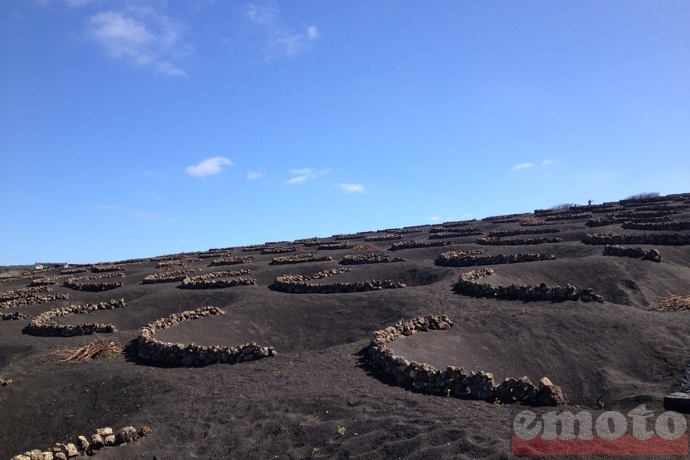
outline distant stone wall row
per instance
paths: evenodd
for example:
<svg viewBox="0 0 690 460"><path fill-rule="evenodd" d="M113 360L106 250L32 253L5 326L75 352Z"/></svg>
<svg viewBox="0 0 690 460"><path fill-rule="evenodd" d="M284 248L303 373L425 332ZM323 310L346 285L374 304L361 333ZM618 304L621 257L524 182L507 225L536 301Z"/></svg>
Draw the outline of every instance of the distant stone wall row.
<svg viewBox="0 0 690 460"><path fill-rule="evenodd" d="M60 300L64 300L72 298L69 294L57 293L54 294L40 295L48 292L52 292L54 290L45 286L38 287L23 288L7 291L0 293L0 309L12 308L24 305L38 304Z"/></svg>
<svg viewBox="0 0 690 460"><path fill-rule="evenodd" d="M234 265L250 263L254 260L254 256L229 256L231 257L226 257L213 260L209 266L215 266Z"/></svg>
<svg viewBox="0 0 690 460"><path fill-rule="evenodd" d="M91 271L95 273L108 272L123 271L127 268L126 267L125 265L95 265L91 267Z"/></svg>
<svg viewBox="0 0 690 460"><path fill-rule="evenodd" d="M585 219L593 217L591 213L573 213L570 212L566 213L549 215L543 219L547 222L558 221L573 220Z"/></svg>
<svg viewBox="0 0 690 460"><path fill-rule="evenodd" d="M394 243L389 250L392 251L408 249L419 248L435 247L451 245L453 243L450 241L428 241L413 240L409 241L403 241Z"/></svg>
<svg viewBox="0 0 690 460"><path fill-rule="evenodd" d="M298 248L294 246L283 246L279 247L268 247L262 250L261 254L267 255L265 254L279 254L284 253L297 252Z"/></svg>
<svg viewBox="0 0 690 460"><path fill-rule="evenodd" d="M319 245L317 249L320 250L346 250L352 248L352 244L351 246L346 240L345 242L341 242L325 243Z"/></svg>
<svg viewBox="0 0 690 460"><path fill-rule="evenodd" d="M29 315L26 315L18 312L6 313L4 313L0 312L0 321L13 320L18 320L29 319L33 318Z"/></svg>
<svg viewBox="0 0 690 460"><path fill-rule="evenodd" d="M379 235L375 235L364 237L364 241L368 242L383 241L387 241L401 239L403 238L403 235L399 234L383 234Z"/></svg>
<svg viewBox="0 0 690 460"><path fill-rule="evenodd" d="M427 364L416 362L394 354L387 344L402 336L411 335L420 331L439 330L446 330L454 325L447 315L429 315L406 321L401 321L383 330L376 331L366 353L373 369L391 376L400 385L412 390L429 394L481 400L506 403L520 402L535 405L554 406L568 402L560 387L554 385L545 377L541 379L539 385L533 384L528 377L517 378L507 378L498 385L492 373L481 371L467 371L461 367L448 366L445 371L441 371Z"/></svg>
<svg viewBox="0 0 690 460"><path fill-rule="evenodd" d="M529 227L554 225L558 223L556 222L546 222L533 217L531 217L519 221L519 225Z"/></svg>
<svg viewBox="0 0 690 460"><path fill-rule="evenodd" d="M674 221L670 222L647 223L633 222L629 222L623 223L621 227L624 229L632 229L654 231L675 231L690 230L690 221Z"/></svg>
<svg viewBox="0 0 690 460"><path fill-rule="evenodd" d="M587 234L581 241L586 244L597 245L639 244L664 245L690 245L690 235L676 233L672 234L634 234L622 235L611 232L600 232L602 233Z"/></svg>
<svg viewBox="0 0 690 460"><path fill-rule="evenodd" d="M151 275L146 276L143 280L141 284L148 284L161 283L176 282L181 281L186 278L191 274L200 272L202 269L184 269L158 273Z"/></svg>
<svg viewBox="0 0 690 460"><path fill-rule="evenodd" d="M82 276L78 277L70 277L66 278L71 280L76 282L81 281L87 281L101 279L106 279L119 278L126 277L126 274L121 272L110 272L106 273L103 273L95 275Z"/></svg>
<svg viewBox="0 0 690 460"><path fill-rule="evenodd" d="M474 280L495 273L492 269L488 268L477 272L471 272L460 275L459 279L454 288L455 292L468 296L482 298L494 298L504 300L535 301L543 301L560 302L568 300L588 302L593 301L604 302L603 296L596 294L591 288L579 289L572 285L549 287L543 283L538 286L512 284L508 286L501 286L495 287L489 284L473 282Z"/></svg>
<svg viewBox="0 0 690 460"><path fill-rule="evenodd" d="M110 427L100 428L91 437L91 442L84 436L78 436L75 442L67 443L57 443L48 449L44 450L36 449L14 456L11 460L65 460L76 457L86 455L90 456L98 454L102 448L120 446L135 441L152 433L152 431L149 427L145 426L138 430L131 426L127 426L116 432Z"/></svg>
<svg viewBox="0 0 690 460"><path fill-rule="evenodd" d="M609 217L595 218L591 219L584 224L588 227L595 227L611 225L618 224L624 224L629 222L634 223L649 223L670 222L671 218L664 216L660 217L634 218L626 217Z"/></svg>
<svg viewBox="0 0 690 460"><path fill-rule="evenodd" d="M637 258L641 258L644 260L650 260L654 262L661 262L661 254L656 249L646 250L642 248L629 248L612 245L606 245L603 251L603 255L608 256L613 256Z"/></svg>
<svg viewBox="0 0 690 460"><path fill-rule="evenodd" d="M88 267L82 266L78 267L68 268L61 270L60 274L63 275L67 275L81 273L87 272L89 271Z"/></svg>
<svg viewBox="0 0 690 460"><path fill-rule="evenodd" d="M484 237L486 238L481 238L476 241L477 244L486 245L534 245L548 243L559 243L564 241L563 239L556 237L523 238L508 239L504 239L496 237Z"/></svg>
<svg viewBox="0 0 690 460"><path fill-rule="evenodd" d="M101 302L96 304L74 305L50 310L41 314L36 317L24 328L23 332L30 335L39 336L54 336L67 337L87 335L98 333L110 333L116 331L114 324L95 323L87 324L83 323L75 325L64 325L56 322L52 319L59 316L63 317L73 314L87 314L95 311L110 310L118 308L125 308L127 305L123 299L113 300L106 302Z"/></svg>
<svg viewBox="0 0 690 460"><path fill-rule="evenodd" d="M431 234L438 234L440 233L452 235L455 237L481 235L485 233L485 231L481 229L461 227L445 227L435 227L430 229L429 232Z"/></svg>
<svg viewBox="0 0 690 460"><path fill-rule="evenodd" d="M374 279L370 281L361 282L319 284L313 284L308 282L312 280L331 276L349 271L349 269L334 269L324 271L311 276L297 275L284 275L276 278L273 285L269 286L274 290L287 293L302 294L323 294L342 293L361 292L385 289L394 289L407 287L404 283L387 280L380 280Z"/></svg>
<svg viewBox="0 0 690 460"><path fill-rule="evenodd" d="M179 288L184 289L218 289L243 285L257 285L257 280L253 278L213 279L198 279L201 277L195 277L193 278L184 278Z"/></svg>
<svg viewBox="0 0 690 460"><path fill-rule="evenodd" d="M311 262L332 261L332 257L328 256L319 257L315 257L312 253L297 254L299 255L289 256L275 257L270 263L270 265L281 265L303 263Z"/></svg>
<svg viewBox="0 0 690 460"><path fill-rule="evenodd" d="M530 262L549 260L553 260L557 257L551 254L531 253L525 253L505 255L485 256L474 255L471 251L450 251L452 252L442 253L435 261L436 265L450 267L462 267L484 265L506 264Z"/></svg>
<svg viewBox="0 0 690 460"><path fill-rule="evenodd" d="M618 211L607 214L606 217L615 218L642 219L649 218L666 217L670 215L677 214L683 212L679 209L668 209L666 210L652 210L648 211L628 210Z"/></svg>
<svg viewBox="0 0 690 460"><path fill-rule="evenodd" d="M121 287L122 287L122 282L113 282L91 283L77 283L72 279L68 279L64 281L63 286L75 290L93 292L98 292L115 289Z"/></svg>
<svg viewBox="0 0 690 460"><path fill-rule="evenodd" d="M396 257L392 259L388 253L369 253L365 254L349 254L344 256L340 263L344 265L348 265L371 264L380 263L399 262L406 261L406 259Z"/></svg>
<svg viewBox="0 0 690 460"><path fill-rule="evenodd" d="M562 231L561 229L557 228L545 228L533 229L517 228L513 228L513 229L493 231L489 232L487 236L490 237L506 237L529 234L545 234L558 233Z"/></svg>
<svg viewBox="0 0 690 460"><path fill-rule="evenodd" d="M275 356L277 351L272 347L261 346L253 342L233 347L216 345L210 346L200 346L192 343L187 345L176 343L163 342L153 338L157 329L169 328L184 321L216 315L226 314L220 308L208 306L189 311L173 314L166 318L160 319L145 326L136 340L137 356L141 361L169 366L199 367L214 364L232 364Z"/></svg>

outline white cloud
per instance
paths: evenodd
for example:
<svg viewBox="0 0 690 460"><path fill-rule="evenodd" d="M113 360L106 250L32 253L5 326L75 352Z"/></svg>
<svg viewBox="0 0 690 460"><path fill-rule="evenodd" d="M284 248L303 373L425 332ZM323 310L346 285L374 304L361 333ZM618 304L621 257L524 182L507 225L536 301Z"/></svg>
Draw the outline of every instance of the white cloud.
<svg viewBox="0 0 690 460"><path fill-rule="evenodd" d="M248 172L246 177L247 177L248 180L255 180L260 179L263 175L262 173L258 172Z"/></svg>
<svg viewBox="0 0 690 460"><path fill-rule="evenodd" d="M103 11L92 16L89 21L89 36L103 47L107 55L115 59L122 59L131 63L136 66L149 67L163 74L171 76L185 76L186 72L173 63L189 54L192 49L191 45L181 42L182 27L169 19L166 15L158 13L150 8L129 8L127 12L113 11Z"/></svg>
<svg viewBox="0 0 690 460"><path fill-rule="evenodd" d="M315 25L304 25L304 32L294 32L283 23L280 12L274 4L270 4L267 6L258 6L252 3L248 3L245 9L244 16L247 22L259 30L265 37L266 43L266 47L270 57L276 55L294 56L309 49L312 45L314 41L320 37L320 33L318 29Z"/></svg>
<svg viewBox="0 0 690 460"><path fill-rule="evenodd" d="M433 216L426 219L432 222L437 222L441 220L441 217L439 216Z"/></svg>
<svg viewBox="0 0 690 460"><path fill-rule="evenodd" d="M293 177L286 181L287 184L301 184L308 181L331 172L331 169L326 169L318 171L315 171L311 168L303 168L301 169L293 169L288 172L295 177Z"/></svg>
<svg viewBox="0 0 690 460"><path fill-rule="evenodd" d="M364 186L360 184L339 183L338 186L341 190L347 193L363 193L364 191Z"/></svg>
<svg viewBox="0 0 690 460"><path fill-rule="evenodd" d="M522 163L514 166L513 169L516 170L524 170L533 167L533 163L529 163L529 162L527 163Z"/></svg>
<svg viewBox="0 0 690 460"><path fill-rule="evenodd" d="M547 166L552 164L552 161L549 159L547 159L542 162L542 166Z"/></svg>
<svg viewBox="0 0 690 460"><path fill-rule="evenodd" d="M187 167L186 171L189 175L197 177L205 177L205 176L218 174L222 171L224 166L230 166L233 164L231 160L224 157L219 156L210 158L204 160L197 165Z"/></svg>

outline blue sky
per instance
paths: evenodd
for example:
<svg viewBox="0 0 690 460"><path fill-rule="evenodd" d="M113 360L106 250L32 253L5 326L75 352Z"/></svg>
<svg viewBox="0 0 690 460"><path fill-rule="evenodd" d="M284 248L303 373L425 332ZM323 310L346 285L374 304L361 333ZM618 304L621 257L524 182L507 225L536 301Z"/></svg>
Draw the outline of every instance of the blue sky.
<svg viewBox="0 0 690 460"><path fill-rule="evenodd" d="M0 265L42 261L95 262L448 221L530 211L566 202L613 201L640 192L680 193L690 191L690 1L378 1L374 2L159 0L3 0L0 11Z"/></svg>

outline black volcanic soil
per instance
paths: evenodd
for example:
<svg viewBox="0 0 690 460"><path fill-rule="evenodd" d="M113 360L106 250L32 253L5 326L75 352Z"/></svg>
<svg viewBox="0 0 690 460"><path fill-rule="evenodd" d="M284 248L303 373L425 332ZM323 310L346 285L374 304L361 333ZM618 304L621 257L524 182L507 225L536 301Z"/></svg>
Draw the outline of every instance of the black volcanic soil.
<svg viewBox="0 0 690 460"><path fill-rule="evenodd" d="M605 386L604 409L628 411L642 403L657 413L663 410L663 396L677 390L690 356L690 312L654 312L658 298L667 294L690 295L690 246L627 245L660 251L662 263L623 257L602 256L603 246L585 245L579 241L587 233L610 231L619 234L670 233L623 230L620 225L586 228L587 218L554 223L565 242L522 246L487 246L475 244L479 236L452 237L450 246L390 251L390 256L408 259L404 262L347 266L339 264L345 254L388 251L394 241L374 243L379 251L323 250L296 244L302 252L332 256L334 261L287 265L268 265L275 256L229 248L233 255L255 255L250 264L209 268L212 259L201 259L185 268L203 268L203 273L248 268L257 285L208 290L178 289L180 283L142 284L143 277L159 272L156 260L146 259L126 269L122 288L98 293L80 292L56 285L53 291L72 294L72 299L0 310L35 315L60 306L125 298L127 308L59 318L59 323L112 322L119 332L99 335L129 344L146 324L176 312L209 305L223 308L227 314L187 322L156 332L157 340L204 345L238 345L252 341L277 348L277 356L253 362L192 368L154 366L121 357L58 365L52 351L86 344L96 337L36 337L22 333L29 320L0 321L0 378L15 380L13 384L0 387L0 458L9 458L24 451L90 435L97 427L150 426L154 433L139 441L99 453L101 459L326 458L511 458L512 420L525 407L427 395L402 389L381 376L372 374L360 355L375 332L401 320L429 314L448 314L456 325L450 330L421 333L391 342L394 353L444 369L448 365L492 372L497 378L529 376L535 382L544 375L563 388L572 405L564 408L575 411L585 408L599 414L596 403ZM442 251L481 249L488 255L536 252L555 254L557 260L492 266L496 274L478 281L495 285L522 284L572 285L593 288L606 302L526 302L466 297L452 291L460 273L484 267L442 268L433 263ZM268 288L282 274L311 275L323 270L346 267L353 271L312 282L331 283L387 279L407 283L407 288L340 294L288 294ZM655 203L616 204L612 211L653 206L682 206L682 213L668 216L675 221L690 221L690 194ZM531 227L481 220L469 226L489 231ZM0 281L0 291L27 287L31 280ZM423 233L404 234L404 240L427 240L431 226L422 226ZM526 214L517 217L544 219L542 215ZM506 239L539 237L544 235L519 235ZM351 239L352 244L364 244L364 239ZM542 413L553 408L534 408Z"/></svg>

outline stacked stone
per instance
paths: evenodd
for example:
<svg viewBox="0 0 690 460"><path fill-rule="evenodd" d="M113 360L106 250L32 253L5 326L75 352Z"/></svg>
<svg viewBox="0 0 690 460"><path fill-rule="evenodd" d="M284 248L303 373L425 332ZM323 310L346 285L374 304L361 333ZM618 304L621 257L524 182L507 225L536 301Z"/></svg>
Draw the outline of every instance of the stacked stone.
<svg viewBox="0 0 690 460"><path fill-rule="evenodd" d="M64 281L63 286L75 290L93 292L98 292L115 289L121 287L122 287L122 282L113 282L91 283L78 283L73 279L68 279Z"/></svg>
<svg viewBox="0 0 690 460"><path fill-rule="evenodd" d="M517 238L508 240L496 237L484 237L486 238L481 238L476 241L477 244L488 245L534 245L548 243L557 243L565 241L561 238L553 237L527 238Z"/></svg>
<svg viewBox="0 0 690 460"><path fill-rule="evenodd" d="M612 245L608 245L604 247L603 255L608 256L615 256L637 258L641 258L644 260L650 260L654 262L661 262L661 254L656 249L646 250L642 248L628 248Z"/></svg>
<svg viewBox="0 0 690 460"><path fill-rule="evenodd" d="M187 278L189 274L201 272L201 269L187 269L185 270L177 270L153 274L145 277L142 282L144 284L162 283L182 281L183 279Z"/></svg>
<svg viewBox="0 0 690 460"><path fill-rule="evenodd" d="M387 280L382 280L374 279L370 281L362 282L337 283L325 284L312 284L307 281L314 279L313 276L293 275L284 275L276 278L271 288L281 292L299 294L324 294L343 293L362 292L385 289L394 289L407 287L404 283Z"/></svg>
<svg viewBox="0 0 690 460"><path fill-rule="evenodd" d="M38 294L46 292L49 290L44 286L41 287L36 287L22 288L0 292L0 301L12 300L16 299L34 297Z"/></svg>
<svg viewBox="0 0 690 460"><path fill-rule="evenodd" d="M91 271L95 273L108 272L123 271L125 270L125 266L121 265L96 265L92 266Z"/></svg>
<svg viewBox="0 0 690 460"><path fill-rule="evenodd" d="M651 230L652 231L675 231L690 230L690 221L675 221L673 222L645 223L637 222L627 222L622 225L623 230L624 229Z"/></svg>
<svg viewBox="0 0 690 460"><path fill-rule="evenodd" d="M301 244L307 246L315 246L321 244L320 238L316 237L312 237L314 238L299 239L295 240L292 244Z"/></svg>
<svg viewBox="0 0 690 460"><path fill-rule="evenodd" d="M349 234L338 234L332 236L336 240L362 239L367 236L367 234L362 232L361 233Z"/></svg>
<svg viewBox="0 0 690 460"><path fill-rule="evenodd" d="M501 254L493 256L480 256L471 254L469 250L465 252L469 253L465 255L461 254L466 251L452 251L447 253L442 253L435 261L436 265L450 267L459 267L483 265L508 264L540 261L549 260L554 260L555 256L551 254L531 253L503 255Z"/></svg>
<svg viewBox="0 0 690 460"><path fill-rule="evenodd" d="M660 205L648 205L644 206L635 206L635 210L639 212L644 211L662 212L669 211L676 213L676 211L681 212L687 207L682 205L678 206Z"/></svg>
<svg viewBox="0 0 690 460"><path fill-rule="evenodd" d="M325 243L319 245L317 249L320 250L346 250L351 248L352 246L346 240L345 242L341 242Z"/></svg>
<svg viewBox="0 0 690 460"><path fill-rule="evenodd" d="M254 260L254 256L232 256L216 259L211 262L210 266L215 266L234 265L250 263Z"/></svg>
<svg viewBox="0 0 690 460"><path fill-rule="evenodd" d="M293 246L283 246L281 247L269 247L261 251L261 254L277 254L295 252L297 251L297 247Z"/></svg>
<svg viewBox="0 0 690 460"><path fill-rule="evenodd" d="M395 258L391 259L389 253L368 253L366 254L349 254L344 256L344 258L339 262L344 265L348 265L371 264L378 263L399 262L404 261L407 259L399 258Z"/></svg>
<svg viewBox="0 0 690 460"><path fill-rule="evenodd" d="M655 211L648 211L626 210L614 212L606 215L606 217L616 218L637 219L645 219L661 217L666 217L670 215L681 213L681 210L677 209L670 210L663 211L665 210Z"/></svg>
<svg viewBox="0 0 690 460"><path fill-rule="evenodd" d="M495 223L509 223L518 222L522 218L524 218L525 214L510 214L508 215L490 216L482 219L482 221L490 222Z"/></svg>
<svg viewBox="0 0 690 460"><path fill-rule="evenodd" d="M320 257L316 257L311 253L305 253L301 254L290 256L275 257L270 263L270 265L281 265L303 263L312 262L331 261L332 257L328 256Z"/></svg>
<svg viewBox="0 0 690 460"><path fill-rule="evenodd" d="M10 379L4 379L0 378L0 386L6 386L14 383L14 380Z"/></svg>
<svg viewBox="0 0 690 460"><path fill-rule="evenodd" d="M190 260L190 262L198 260L197 256L201 253L197 251L195 252L189 252L173 254L158 256L150 259L155 262L163 261Z"/></svg>
<svg viewBox="0 0 690 460"><path fill-rule="evenodd" d="M271 247L265 244L260 244L262 245L253 245L245 247L241 250L244 252L257 252L265 250L270 248Z"/></svg>
<svg viewBox="0 0 690 460"><path fill-rule="evenodd" d="M478 221L475 219L470 219L472 220L454 221L450 221L442 223L443 226L448 227L463 227L471 225L476 223Z"/></svg>
<svg viewBox="0 0 690 460"><path fill-rule="evenodd" d="M636 198L632 198L620 200L617 202L621 205L626 205L624 206L632 205L634 206L639 204L652 203L657 203L662 202L669 201L673 199L672 197L680 196L676 193L675 195L661 196L649 196Z"/></svg>
<svg viewBox="0 0 690 460"><path fill-rule="evenodd" d="M565 213L548 215L544 220L548 222L553 221L557 221L574 220L590 218L592 217L592 213L576 213L569 212Z"/></svg>
<svg viewBox="0 0 690 460"><path fill-rule="evenodd" d="M152 431L149 427L144 426L139 430L131 426L127 426L116 432L111 427L99 428L91 437L91 442L84 436L79 436L75 442L71 443L57 443L48 449L44 451L36 449L14 456L11 460L65 460L84 455L92 456L98 454L100 450L106 447L113 447L136 441L141 438L150 435Z"/></svg>
<svg viewBox="0 0 690 460"><path fill-rule="evenodd" d="M74 274L87 272L89 271L87 267L77 267L69 268L61 270L60 274L65 275Z"/></svg>
<svg viewBox="0 0 690 460"><path fill-rule="evenodd" d="M442 234L454 237L470 236L477 235L481 235L485 233L482 229L471 228L452 226L444 226L442 227L437 227L429 229L429 233L433 235L436 234Z"/></svg>
<svg viewBox="0 0 690 460"><path fill-rule="evenodd" d="M71 298L69 294L58 293L46 295L37 295L47 292L52 292L52 288L48 288L44 285L39 287L32 287L6 291L0 294L0 309L17 307L21 305L39 304L52 301L69 299Z"/></svg>
<svg viewBox="0 0 690 460"><path fill-rule="evenodd" d="M389 250L392 251L400 250L417 248L436 247L450 245L453 243L450 241L442 241L434 242L415 240L410 241L403 241L394 243Z"/></svg>
<svg viewBox="0 0 690 460"><path fill-rule="evenodd" d="M422 233L425 231L424 230L414 227L408 227L404 228L396 228L386 229L382 231L383 233L404 234Z"/></svg>
<svg viewBox="0 0 690 460"><path fill-rule="evenodd" d="M245 285L257 285L257 280L253 278L214 279L200 279L203 277L195 277L191 278L187 277L182 280L182 284L178 287L182 289L217 289Z"/></svg>
<svg viewBox="0 0 690 460"><path fill-rule="evenodd" d="M401 321L383 330L376 331L367 351L370 363L373 369L389 375L400 385L415 391L431 394L483 400L493 402L497 400L504 403L522 402L530 404L555 406L568 403L560 387L554 385L545 376L537 387L526 376L520 379L508 378L500 384L496 383L492 373L481 371L467 371L461 367L448 366L445 371L441 371L427 364L416 362L394 354L387 344L401 336L411 335L420 331L445 330L454 325L447 315L432 315L407 321Z"/></svg>
<svg viewBox="0 0 690 460"><path fill-rule="evenodd" d="M125 299L107 301L96 304L74 305L50 310L35 317L24 329L25 333L36 336L55 336L66 337L86 335L97 333L110 333L116 331L115 325L109 324L98 323L71 325L63 325L56 322L52 319L58 316L64 317L71 314L84 314L96 311L109 310L126 307Z"/></svg>
<svg viewBox="0 0 690 460"><path fill-rule="evenodd" d="M0 312L0 321L13 320L31 319L32 318L30 315L26 315L18 312L6 313L4 313Z"/></svg>
<svg viewBox="0 0 690 460"><path fill-rule="evenodd" d="M31 280L30 287L54 285L62 278L58 276L53 276L51 277L44 277Z"/></svg>
<svg viewBox="0 0 690 460"><path fill-rule="evenodd" d="M232 364L275 356L277 351L272 347L261 346L253 342L234 347L226 347L217 345L209 346L200 346L192 343L188 345L162 342L154 338L155 330L168 328L181 322L216 315L226 314L219 308L209 306L174 314L166 318L160 319L145 326L136 340L139 360L171 366L197 367L213 364Z"/></svg>
<svg viewBox="0 0 690 460"><path fill-rule="evenodd" d="M209 251L207 252L198 254L200 259L217 258L223 258L232 256L230 251Z"/></svg>
<svg viewBox="0 0 690 460"><path fill-rule="evenodd" d="M532 217L531 217L519 221L519 225L528 227L541 226L555 225L557 223L555 222L545 222Z"/></svg>
<svg viewBox="0 0 690 460"><path fill-rule="evenodd" d="M77 277L69 277L69 279L75 282L80 281L84 281L100 279L106 279L119 278L126 277L126 274L121 272L109 272L103 273L97 275L93 275Z"/></svg>
<svg viewBox="0 0 690 460"><path fill-rule="evenodd" d="M185 267L188 264L199 260L200 259L188 258L179 258L177 259L173 259L169 260L161 261L157 263L156 268L161 269L172 269Z"/></svg>
<svg viewBox="0 0 690 460"><path fill-rule="evenodd" d="M662 245L690 245L690 235L677 233L671 234L656 234L624 235L614 234L611 232L600 232L602 233L587 234L581 241L586 244L597 245L639 244Z"/></svg>
<svg viewBox="0 0 690 460"><path fill-rule="evenodd" d="M488 233L488 237L505 237L521 235L530 234L543 234L558 233L562 231L561 229L557 228L530 229L519 228L514 228L512 229L496 231L492 231Z"/></svg>
<svg viewBox="0 0 690 460"><path fill-rule="evenodd" d="M387 241L400 239L404 238L402 234L388 233L387 234L375 235L368 236L363 239L368 242L379 241Z"/></svg>
<svg viewBox="0 0 690 460"><path fill-rule="evenodd" d="M579 208L584 211L595 213L607 213L614 209L618 208L618 203L604 203L599 205L584 205ZM571 210L572 212L572 207Z"/></svg>
<svg viewBox="0 0 690 460"><path fill-rule="evenodd" d="M508 286L501 286L495 287L489 284L473 282L475 279L493 274L493 272L483 271L485 272L471 272L460 275L459 279L454 288L455 292L463 295L481 298L493 298L505 300L536 301L562 302L567 300L588 302L592 301L603 302L604 298L594 292L592 288L579 289L572 285L549 287L543 283L538 286L512 284Z"/></svg>

